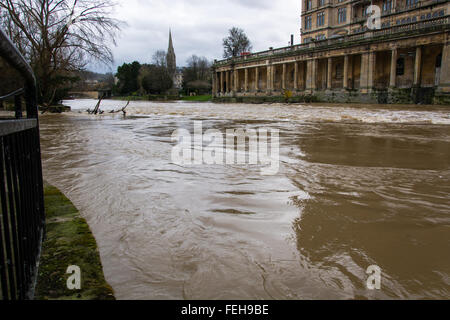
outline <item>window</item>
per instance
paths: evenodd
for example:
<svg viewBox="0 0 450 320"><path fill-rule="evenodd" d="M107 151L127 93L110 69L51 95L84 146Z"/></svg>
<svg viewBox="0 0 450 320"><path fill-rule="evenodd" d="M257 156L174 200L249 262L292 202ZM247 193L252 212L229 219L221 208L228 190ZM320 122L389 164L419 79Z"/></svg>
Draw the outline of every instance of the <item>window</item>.
<svg viewBox="0 0 450 320"><path fill-rule="evenodd" d="M405 71L405 62L404 58L399 58L397 61L396 71L396 75L399 76L403 76Z"/></svg>
<svg viewBox="0 0 450 320"><path fill-rule="evenodd" d="M311 16L307 16L306 18L305 16L305 29L307 30L311 29L312 25L312 18Z"/></svg>
<svg viewBox="0 0 450 320"><path fill-rule="evenodd" d="M323 12L317 14L317 25L318 27L323 26L324 26L325 20L325 13Z"/></svg>
<svg viewBox="0 0 450 320"><path fill-rule="evenodd" d="M383 12L390 12L392 8L392 0L384 0L383 3Z"/></svg>
<svg viewBox="0 0 450 320"><path fill-rule="evenodd" d="M338 11L338 22L339 24L342 23L346 22L346 8L339 8Z"/></svg>
<svg viewBox="0 0 450 320"><path fill-rule="evenodd" d="M371 12L369 10L369 6L366 6L363 11L363 17L367 17L371 15Z"/></svg>
<svg viewBox="0 0 450 320"><path fill-rule="evenodd" d="M317 35L316 38L317 41L325 40L326 38L324 34L319 34L321 35Z"/></svg>
<svg viewBox="0 0 450 320"><path fill-rule="evenodd" d="M419 0L406 0L406 5L407 7L416 6L414 5L418 4Z"/></svg>
<svg viewBox="0 0 450 320"><path fill-rule="evenodd" d="M310 37L306 38L305 37L304 42L305 44L311 42L312 38Z"/></svg>
<svg viewBox="0 0 450 320"><path fill-rule="evenodd" d="M312 8L312 0L306 0L306 10L311 10Z"/></svg>
<svg viewBox="0 0 450 320"><path fill-rule="evenodd" d="M319 0L319 7L321 7L325 5L325 0Z"/></svg>

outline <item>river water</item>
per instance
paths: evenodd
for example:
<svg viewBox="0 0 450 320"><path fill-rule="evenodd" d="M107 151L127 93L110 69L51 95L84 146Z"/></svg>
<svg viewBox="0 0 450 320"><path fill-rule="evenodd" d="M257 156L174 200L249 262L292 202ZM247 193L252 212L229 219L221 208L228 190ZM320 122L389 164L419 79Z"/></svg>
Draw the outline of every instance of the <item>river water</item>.
<svg viewBox="0 0 450 320"><path fill-rule="evenodd" d="M387 299L450 298L450 109L415 106L392 107L345 105L266 105L131 102L126 119L120 114L91 116L82 111L95 106L95 100L65 101L74 111L63 115L43 115L41 120L44 178L62 190L76 205L87 220L98 242L106 278L113 288L118 299ZM203 129L249 129L264 128L280 130L280 169L277 175L262 176L257 167L242 165L213 165L179 166L171 162L172 132L181 128L192 129L195 120L203 121ZM378 265L382 271L381 290L370 291L367 287L367 267ZM120 109L126 104L121 101L105 101L102 105L105 110Z"/></svg>

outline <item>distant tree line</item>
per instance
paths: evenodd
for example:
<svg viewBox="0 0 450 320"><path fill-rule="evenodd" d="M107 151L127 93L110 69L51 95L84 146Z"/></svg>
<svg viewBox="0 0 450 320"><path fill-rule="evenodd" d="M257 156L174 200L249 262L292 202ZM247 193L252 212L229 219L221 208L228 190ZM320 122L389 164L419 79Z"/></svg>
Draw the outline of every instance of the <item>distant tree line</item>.
<svg viewBox="0 0 450 320"><path fill-rule="evenodd" d="M163 94L173 87L173 81L167 69L166 52L160 49L153 55L152 64L141 64L138 62L126 63L118 68L116 76L118 83L114 88L114 92L121 95L146 94ZM183 78L182 89L182 93L188 95L192 93L201 94L209 94L212 89L212 75L211 71L212 63L206 58L193 55L187 61L187 66L182 69ZM230 29L227 37L223 39L224 57L229 58L237 57L252 51L252 45L244 30L234 27Z"/></svg>
<svg viewBox="0 0 450 320"><path fill-rule="evenodd" d="M160 49L153 55L152 64L141 64L136 61L129 63L125 63L118 68L116 75L118 81L113 90L116 95L129 95L164 94L169 90L173 88L174 83L167 69L166 52ZM192 92L199 94L206 94L210 93L212 87L211 78L211 63L204 57L199 57L194 55L188 59L186 67L182 68L183 80L181 93L188 94Z"/></svg>
<svg viewBox="0 0 450 320"><path fill-rule="evenodd" d="M116 74L101 75L86 71L86 67L93 61L99 61L108 65L114 60L108 44L113 43L120 29L122 22L111 17L116 2L106 0L30 0L24 1L0 0L0 26L12 40L24 57L28 60L34 71L37 79L39 103L48 105L56 103L68 95L69 90L84 91L111 88L115 94L122 95L164 94L173 87L173 80L167 69L166 52L160 50L155 53L150 64L142 64L138 62L126 63L119 67ZM194 55L187 60L187 66L177 71L183 73L182 93L189 95L190 93L205 94L210 93L212 88L211 63L207 58ZM250 41L242 29L230 28L228 37L223 39L224 57L235 57L250 51L252 47ZM20 79L4 62L0 61L2 69L0 76L0 93L4 94L22 86Z"/></svg>

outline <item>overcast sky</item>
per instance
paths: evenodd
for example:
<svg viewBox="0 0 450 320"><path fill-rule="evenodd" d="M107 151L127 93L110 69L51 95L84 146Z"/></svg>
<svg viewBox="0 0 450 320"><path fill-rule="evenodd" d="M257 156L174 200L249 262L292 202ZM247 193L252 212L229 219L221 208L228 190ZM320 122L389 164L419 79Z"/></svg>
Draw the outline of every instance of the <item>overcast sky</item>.
<svg viewBox="0 0 450 320"><path fill-rule="evenodd" d="M295 37L295 43L299 43L300 17L301 0L119 0L119 5L116 10L116 16L127 23L122 32L117 42L117 47L113 48L115 62L111 69L100 66L90 67L97 71L116 71L117 66L127 62L138 61L142 63L151 62L152 56L155 51L160 49L167 50L169 28L172 29L174 45L178 66L184 66L188 57L193 55L204 56L211 60L221 59L223 54L222 41L231 27L235 26L243 28L252 42L254 52L266 50L270 47L280 47L287 46L292 33Z"/></svg>

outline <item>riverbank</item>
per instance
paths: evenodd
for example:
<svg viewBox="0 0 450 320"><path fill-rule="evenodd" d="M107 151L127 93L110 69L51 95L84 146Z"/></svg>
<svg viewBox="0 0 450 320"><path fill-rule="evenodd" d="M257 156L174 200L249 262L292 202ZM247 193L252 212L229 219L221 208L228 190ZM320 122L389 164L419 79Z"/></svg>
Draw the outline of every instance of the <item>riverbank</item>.
<svg viewBox="0 0 450 320"><path fill-rule="evenodd" d="M117 96L112 98L112 100L129 101L155 101L172 102L179 101L200 102L207 102L212 101L212 96L210 95L187 96L181 97L177 96L163 95L145 95L143 96Z"/></svg>
<svg viewBox="0 0 450 320"><path fill-rule="evenodd" d="M275 103L288 103L292 104L305 103L328 103L351 104L362 104L371 105L376 104L396 106L397 105L425 105L448 106L450 105L450 101L436 97L434 100L429 97L422 103L418 103L412 98L415 97L407 91L397 90L395 95L391 93L389 97L386 92L376 92L369 94L361 94L353 92L317 92L313 94L283 95L276 95L242 96L228 96L214 97L211 101L219 103L243 103L252 104Z"/></svg>
<svg viewBox="0 0 450 320"><path fill-rule="evenodd" d="M114 300L114 294L112 289L105 280L96 241L86 221L80 216L79 212L69 200L59 190L52 186L45 185L44 195L47 224L47 236L43 246L39 269L35 298L37 300ZM81 268L81 290L72 291L67 288L67 280L70 275L66 273L67 268L73 264Z"/></svg>

